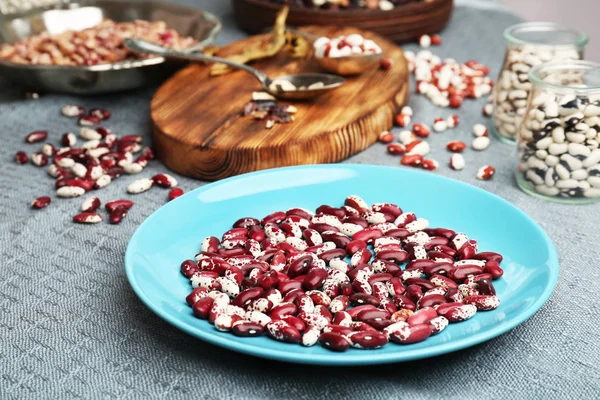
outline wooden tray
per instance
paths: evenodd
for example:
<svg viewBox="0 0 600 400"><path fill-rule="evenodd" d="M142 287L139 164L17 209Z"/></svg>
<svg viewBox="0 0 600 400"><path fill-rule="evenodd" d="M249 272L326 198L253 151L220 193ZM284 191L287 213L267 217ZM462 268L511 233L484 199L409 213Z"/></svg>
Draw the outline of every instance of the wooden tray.
<svg viewBox="0 0 600 400"><path fill-rule="evenodd" d="M334 36L356 32L376 41L395 65L386 72L375 68L357 77L348 78L340 88L311 101L294 103L297 109L296 121L286 124L277 124L271 129L265 129L265 121L255 121L250 117L241 115L242 108L251 98L252 92L261 88L259 82L247 72L239 71L217 77L208 77L209 66L194 63L180 71L158 89L151 102L154 147L158 157L167 167L180 174L204 180L215 180L238 174L269 168L294 165L337 162L365 149L376 141L380 132L392 127L394 116L408 99L408 71L402 50L384 38L352 28L320 27L307 27L303 30L317 35ZM252 65L272 77L294 73L319 71L317 63L311 59L291 59L284 52L271 59L256 62ZM259 36L255 36L226 46L218 55L237 53Z"/></svg>
<svg viewBox="0 0 600 400"><path fill-rule="evenodd" d="M350 26L371 31L397 42L407 42L417 40L421 35L438 32L443 29L449 20L453 9L453 0L435 0L431 2L412 2L389 11L362 9L340 10L324 10L305 8L291 4L287 22L289 26L319 25ZM265 28L272 26L277 12L281 8L281 4L274 3L267 0L232 0L236 21L241 28L252 34L264 32Z"/></svg>

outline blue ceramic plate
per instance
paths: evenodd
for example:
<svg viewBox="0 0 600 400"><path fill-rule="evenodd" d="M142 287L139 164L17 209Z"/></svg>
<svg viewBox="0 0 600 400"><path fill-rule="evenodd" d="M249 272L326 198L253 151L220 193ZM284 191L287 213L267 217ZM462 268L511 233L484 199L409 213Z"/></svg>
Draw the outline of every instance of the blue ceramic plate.
<svg viewBox="0 0 600 400"><path fill-rule="evenodd" d="M409 169L359 165L317 165L267 170L226 179L197 189L160 208L139 227L131 239L126 252L125 263L127 276L134 291L147 306L163 319L189 334L218 346L256 356L297 363L332 365L358 365L397 362L434 356L454 351L486 341L508 331L529 318L547 301L555 286L558 275L558 258L550 239L540 226L521 211L503 199L470 185L429 173ZM503 254L504 277L494 282L501 304L495 311L477 313L471 320L451 325L440 334L417 344L407 345L388 344L381 349L368 351L351 349L343 353L331 352L317 345L310 348L277 342L266 337L242 338L219 332L208 322L195 318L184 300L191 289L190 282L179 273L179 266L182 261L193 257L199 250L200 240L209 235L221 236L239 218L249 216L260 218L276 210L286 210L293 207L303 207L314 210L321 204L341 205L349 194L359 195L369 203L392 202L429 220L431 227L448 227L477 239L481 251L494 251Z"/></svg>

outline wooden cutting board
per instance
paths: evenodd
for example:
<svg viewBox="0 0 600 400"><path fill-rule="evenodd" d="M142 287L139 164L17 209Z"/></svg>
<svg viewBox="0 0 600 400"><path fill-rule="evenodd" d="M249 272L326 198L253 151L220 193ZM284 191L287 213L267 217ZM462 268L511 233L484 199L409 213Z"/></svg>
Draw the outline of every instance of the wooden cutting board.
<svg viewBox="0 0 600 400"><path fill-rule="evenodd" d="M181 70L159 88L151 101L151 116L153 123L153 144L158 158L170 169L185 176L212 181L239 174L263 169L293 165L337 162L365 149L376 141L380 132L392 127L394 117L408 99L408 70L402 50L390 41L371 33L351 28L316 27L301 28L315 35L333 37L357 32L381 45L386 58L393 60L393 66L388 72L375 68L356 77L351 77L339 88L316 99L291 103L280 100L280 104L293 104L298 110L292 123L276 125L271 129L265 129L265 121L255 121L251 117L240 115L244 105L251 100L252 91L260 90L260 83L247 72L239 71L216 77L209 77L209 65L192 64ZM283 52L272 59L256 61L251 65L272 77L303 72L321 71L313 59L293 59ZM254 36L226 46L219 52L220 56L239 52L258 37Z"/></svg>

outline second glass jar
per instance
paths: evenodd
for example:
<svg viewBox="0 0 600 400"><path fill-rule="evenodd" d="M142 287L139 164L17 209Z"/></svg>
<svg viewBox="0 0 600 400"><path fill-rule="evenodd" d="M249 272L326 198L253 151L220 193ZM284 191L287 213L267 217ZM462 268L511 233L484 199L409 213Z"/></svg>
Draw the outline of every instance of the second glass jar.
<svg viewBox="0 0 600 400"><path fill-rule="evenodd" d="M506 29L504 33L507 46L504 62L494 89L494 112L493 116L495 131L500 139L507 142L515 142L518 132L519 126L526 111L528 98L532 85L527 75L533 67L548 61L565 60L578 60L583 58L584 48L588 41L587 36L581 31L553 23L537 22L531 22L514 25Z"/></svg>
<svg viewBox="0 0 600 400"><path fill-rule="evenodd" d="M546 63L536 67L530 73L530 79L533 85L527 110L520 128L519 139L517 145L519 159L516 174L517 183L525 191L538 197L557 202L570 203L586 203L600 201L600 64L584 61Z"/></svg>

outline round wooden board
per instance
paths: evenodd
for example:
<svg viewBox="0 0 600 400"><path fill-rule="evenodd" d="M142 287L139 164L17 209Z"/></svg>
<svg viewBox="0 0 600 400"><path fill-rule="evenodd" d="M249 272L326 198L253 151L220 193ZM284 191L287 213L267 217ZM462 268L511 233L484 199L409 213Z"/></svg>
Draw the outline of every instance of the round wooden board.
<svg viewBox="0 0 600 400"><path fill-rule="evenodd" d="M345 84L333 91L313 100L293 103L298 110L292 123L276 125L271 129L265 129L265 121L255 121L251 117L240 115L244 105L251 100L252 91L260 90L260 83L246 71L236 71L219 77L210 77L208 65L192 64L178 72L158 89L151 102L151 116L153 123L153 145L158 157L169 169L186 176L211 181L247 172L283 166L337 162L365 149L376 141L380 132L392 127L394 117L407 100L409 79L407 66L402 50L394 44L375 34L351 28L323 27L310 26L302 29L314 34L331 37L357 33L374 40L381 46L386 57L393 61L393 66L388 72L375 68L359 76L347 78ZM303 72L319 71L319 67L313 59L292 59L284 51L272 59L256 61L252 65L272 77ZM258 37L254 36L228 45L219 52L220 56L239 52ZM292 104L281 100L280 104Z"/></svg>

